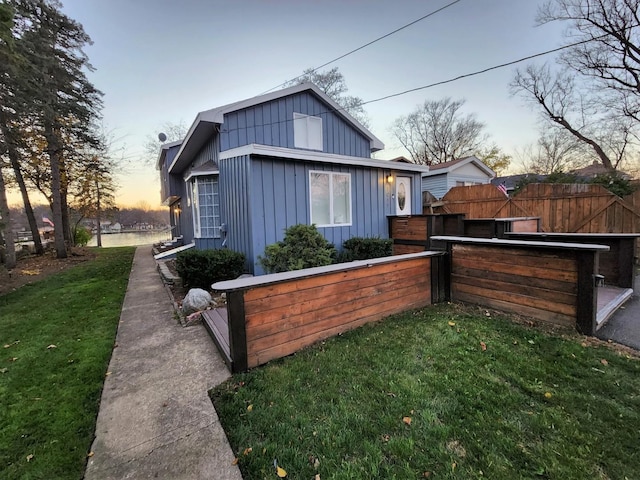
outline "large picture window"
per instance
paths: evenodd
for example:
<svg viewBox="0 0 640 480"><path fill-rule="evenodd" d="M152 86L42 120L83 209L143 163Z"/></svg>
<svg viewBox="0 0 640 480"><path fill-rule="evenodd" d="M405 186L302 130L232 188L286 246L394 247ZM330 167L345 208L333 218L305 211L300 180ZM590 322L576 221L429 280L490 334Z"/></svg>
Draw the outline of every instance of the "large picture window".
<svg viewBox="0 0 640 480"><path fill-rule="evenodd" d="M196 177L191 180L191 191L192 207L194 226L194 236L197 238L220 238L220 211L218 177L206 176L208 177Z"/></svg>
<svg viewBox="0 0 640 480"><path fill-rule="evenodd" d="M321 226L346 226L351 225L351 176L347 173L342 173L310 171L310 189L311 223Z"/></svg>
<svg viewBox="0 0 640 480"><path fill-rule="evenodd" d="M322 118L313 116L306 115L294 112L293 114L294 136L294 144L295 148L300 148L323 151Z"/></svg>

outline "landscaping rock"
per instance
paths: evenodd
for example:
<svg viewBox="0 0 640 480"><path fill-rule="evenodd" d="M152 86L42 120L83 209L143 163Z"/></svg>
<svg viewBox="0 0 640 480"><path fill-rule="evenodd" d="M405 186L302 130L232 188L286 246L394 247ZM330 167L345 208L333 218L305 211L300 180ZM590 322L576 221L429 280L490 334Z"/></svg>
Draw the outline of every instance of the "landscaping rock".
<svg viewBox="0 0 640 480"><path fill-rule="evenodd" d="M211 295L206 291L202 289L195 288L189 290L186 296L184 297L182 305L182 314L187 315L199 311L204 310L208 307L212 299Z"/></svg>

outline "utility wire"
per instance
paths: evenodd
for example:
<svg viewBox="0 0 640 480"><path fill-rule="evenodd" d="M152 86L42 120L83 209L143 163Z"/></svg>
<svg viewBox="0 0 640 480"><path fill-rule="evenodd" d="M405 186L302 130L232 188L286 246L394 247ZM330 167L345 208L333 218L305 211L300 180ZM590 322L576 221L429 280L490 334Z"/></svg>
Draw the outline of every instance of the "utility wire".
<svg viewBox="0 0 640 480"><path fill-rule="evenodd" d="M320 69L346 57L394 34L415 24L440 12L460 2L462 0L454 0L448 4L417 19L384 35L373 40L344 54L341 55L323 64L308 71L308 73L313 73ZM260 95L265 94L280 87L284 86L304 76L306 74L304 73L273 87Z"/></svg>
<svg viewBox="0 0 640 480"><path fill-rule="evenodd" d="M524 61L543 56L580 45L604 38L607 34L601 36L573 43L556 48L524 57L511 61L459 76L445 80L422 86L370 100L362 102L360 105L364 105L377 102L411 93L460 80L466 78L475 76L494 70L520 63Z"/></svg>

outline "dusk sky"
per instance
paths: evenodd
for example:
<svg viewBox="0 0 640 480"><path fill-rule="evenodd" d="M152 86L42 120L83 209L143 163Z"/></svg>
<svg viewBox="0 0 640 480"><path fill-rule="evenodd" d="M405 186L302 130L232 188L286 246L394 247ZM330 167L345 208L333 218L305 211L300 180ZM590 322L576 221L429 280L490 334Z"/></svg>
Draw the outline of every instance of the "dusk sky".
<svg viewBox="0 0 640 480"><path fill-rule="evenodd" d="M97 0L63 0L65 13L82 24L95 43L85 49L96 71L88 76L95 86L104 92L104 126L117 141L115 147L122 150L125 160L117 181L121 186L117 198L119 205L135 205L143 200L153 207L159 206L159 184L156 169L142 159L147 135L157 135L165 121L190 125L198 112L260 94L301 73L306 68L315 67L444 6L452 0L395 1L369 0L239 0L235 1ZM540 0L462 0L451 7L335 63L347 81L349 93L367 101L469 73L557 47L562 44L562 25L535 26L535 16ZM371 131L385 143L386 148L376 156L381 160L407 154L389 132L392 122L428 99L435 100L448 96L467 100L463 113L475 113L497 145L510 154L538 137L535 113L519 99L510 97L508 86L516 67L508 67L488 73L367 105ZM552 55L539 60L553 61Z"/></svg>

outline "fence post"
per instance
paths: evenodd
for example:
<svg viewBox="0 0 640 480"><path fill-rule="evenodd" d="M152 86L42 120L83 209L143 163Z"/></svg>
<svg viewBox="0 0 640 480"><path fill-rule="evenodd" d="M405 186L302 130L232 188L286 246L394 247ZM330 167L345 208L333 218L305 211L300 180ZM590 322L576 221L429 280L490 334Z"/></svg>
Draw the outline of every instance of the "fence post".
<svg viewBox="0 0 640 480"><path fill-rule="evenodd" d="M227 291L227 297L230 349L230 355L232 363L231 367L232 373L244 372L248 369L246 333L246 324L244 304L244 290Z"/></svg>
<svg viewBox="0 0 640 480"><path fill-rule="evenodd" d="M576 258L578 270L577 289L577 311L576 326L579 332L586 335L593 336L596 330L597 306L597 289L594 276L598 270L599 252L595 251L576 251Z"/></svg>

